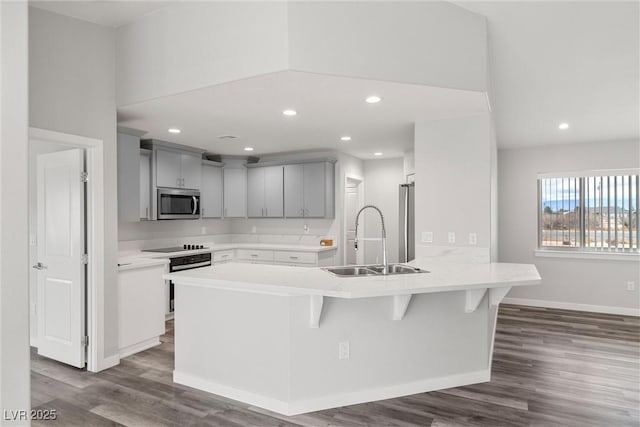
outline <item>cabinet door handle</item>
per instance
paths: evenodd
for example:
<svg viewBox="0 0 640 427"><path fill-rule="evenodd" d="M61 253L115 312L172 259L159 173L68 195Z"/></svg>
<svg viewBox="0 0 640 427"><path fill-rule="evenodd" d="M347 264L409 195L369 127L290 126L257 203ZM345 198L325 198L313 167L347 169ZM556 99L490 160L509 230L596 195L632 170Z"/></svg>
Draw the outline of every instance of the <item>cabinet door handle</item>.
<svg viewBox="0 0 640 427"><path fill-rule="evenodd" d="M258 254L252 254L249 256L254 257L258 257Z"/></svg>
<svg viewBox="0 0 640 427"><path fill-rule="evenodd" d="M300 257L296 256L291 256L288 258L295 260L296 260Z"/></svg>
<svg viewBox="0 0 640 427"><path fill-rule="evenodd" d="M145 218L148 219L149 219L149 207L145 207Z"/></svg>

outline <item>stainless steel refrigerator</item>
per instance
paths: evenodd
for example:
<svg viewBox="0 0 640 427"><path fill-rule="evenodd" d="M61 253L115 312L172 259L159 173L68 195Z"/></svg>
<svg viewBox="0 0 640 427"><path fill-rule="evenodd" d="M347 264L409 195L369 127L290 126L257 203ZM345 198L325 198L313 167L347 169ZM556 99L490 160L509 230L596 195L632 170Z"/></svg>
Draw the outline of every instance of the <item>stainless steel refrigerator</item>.
<svg viewBox="0 0 640 427"><path fill-rule="evenodd" d="M399 185L400 220L399 229L400 240L399 244L400 248L399 259L400 262L407 262L415 259L415 222L414 183L409 183Z"/></svg>

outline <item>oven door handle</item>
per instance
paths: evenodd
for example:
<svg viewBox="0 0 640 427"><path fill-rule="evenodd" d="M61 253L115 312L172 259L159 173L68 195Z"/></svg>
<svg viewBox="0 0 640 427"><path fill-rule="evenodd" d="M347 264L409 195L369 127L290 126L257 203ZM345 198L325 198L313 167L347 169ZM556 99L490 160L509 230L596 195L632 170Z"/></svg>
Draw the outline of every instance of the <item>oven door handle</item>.
<svg viewBox="0 0 640 427"><path fill-rule="evenodd" d="M209 266L211 265L211 261L206 261L202 262L177 266L173 267L172 265L170 268L170 272L180 271L202 267Z"/></svg>
<svg viewBox="0 0 640 427"><path fill-rule="evenodd" d="M198 198L196 196L192 196L193 202L193 210L192 214L195 216L198 210Z"/></svg>

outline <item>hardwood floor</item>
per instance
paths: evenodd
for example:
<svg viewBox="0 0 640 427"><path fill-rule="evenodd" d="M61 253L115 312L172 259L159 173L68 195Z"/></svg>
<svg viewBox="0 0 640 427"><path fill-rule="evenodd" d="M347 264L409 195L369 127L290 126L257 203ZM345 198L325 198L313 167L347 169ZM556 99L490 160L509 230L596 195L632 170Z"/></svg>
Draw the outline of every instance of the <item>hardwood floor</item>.
<svg viewBox="0 0 640 427"><path fill-rule="evenodd" d="M32 351L32 404L35 409L57 409L57 421L35 421L32 425L91 426L125 425L130 426L365 426L526 426L638 426L640 422L640 318L529 307L502 305L499 314L491 382L328 410L292 417L286 417L230 400L172 383L173 355L173 332L171 322L161 345L122 360L120 365L97 374L80 371L38 356Z"/></svg>

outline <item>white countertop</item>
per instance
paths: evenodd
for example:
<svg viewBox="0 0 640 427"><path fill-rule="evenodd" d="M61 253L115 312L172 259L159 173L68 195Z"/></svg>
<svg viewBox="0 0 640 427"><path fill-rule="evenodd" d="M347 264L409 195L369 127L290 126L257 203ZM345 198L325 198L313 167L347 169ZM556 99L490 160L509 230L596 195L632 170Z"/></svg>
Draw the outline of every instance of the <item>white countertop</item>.
<svg viewBox="0 0 640 427"><path fill-rule="evenodd" d="M177 285L190 285L278 295L316 295L343 298L359 298L466 290L529 285L539 284L541 279L534 265L528 264L497 263L485 264L457 264L422 261L413 265L430 271L430 273L356 277L338 277L319 268L237 263L230 263L180 272L166 274L164 278L173 280Z"/></svg>
<svg viewBox="0 0 640 427"><path fill-rule="evenodd" d="M205 243L197 243L205 245L206 249L189 250L166 253L158 252L148 252L144 250L138 251L125 251L119 253L119 260L124 259L128 259L137 257L150 258L167 258L197 254L214 252L226 250L241 249L289 251L294 252L313 252L317 253L335 250L337 250L337 246L302 245L259 243L223 243L219 244Z"/></svg>

